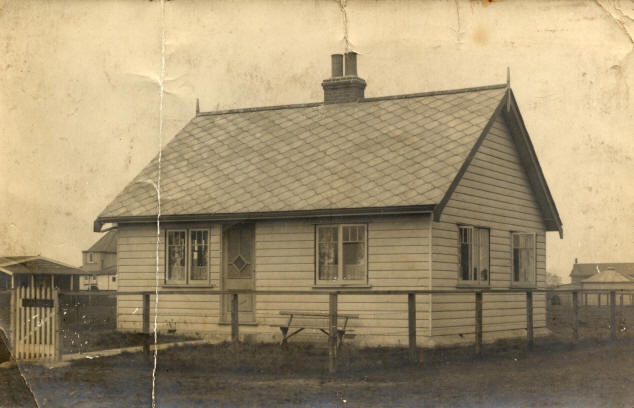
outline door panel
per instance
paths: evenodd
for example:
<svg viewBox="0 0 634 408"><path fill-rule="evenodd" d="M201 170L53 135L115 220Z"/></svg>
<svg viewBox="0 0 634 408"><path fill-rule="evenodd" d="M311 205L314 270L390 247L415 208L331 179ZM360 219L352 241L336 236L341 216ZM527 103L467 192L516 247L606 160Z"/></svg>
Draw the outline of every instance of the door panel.
<svg viewBox="0 0 634 408"><path fill-rule="evenodd" d="M242 223L224 227L223 232L223 290L230 290L239 289L246 290L255 289L255 228L254 224ZM242 294L238 296L239 304L239 322L255 322L255 302L254 295L246 295ZM227 322L231 320L231 307L230 296L223 296L223 320Z"/></svg>

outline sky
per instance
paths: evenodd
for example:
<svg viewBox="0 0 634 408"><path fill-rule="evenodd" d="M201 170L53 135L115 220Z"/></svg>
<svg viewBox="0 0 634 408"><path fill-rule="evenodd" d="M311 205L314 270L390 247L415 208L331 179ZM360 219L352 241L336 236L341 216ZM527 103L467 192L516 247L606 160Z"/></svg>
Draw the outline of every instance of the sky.
<svg viewBox="0 0 634 408"><path fill-rule="evenodd" d="M358 53L358 72L367 82L366 97L451 89L503 83L509 66L512 87L565 228L563 241L554 232L547 235L547 270L566 279L575 258L582 262L634 262L634 111L632 104L634 81L634 3L622 1L428 1L212 1L34 1L0 0L0 254L5 255L37 254L80 266L82 252L101 236L92 230L95 217L194 115L197 98L202 111L322 101L321 81L330 75L330 54L353 50Z"/></svg>

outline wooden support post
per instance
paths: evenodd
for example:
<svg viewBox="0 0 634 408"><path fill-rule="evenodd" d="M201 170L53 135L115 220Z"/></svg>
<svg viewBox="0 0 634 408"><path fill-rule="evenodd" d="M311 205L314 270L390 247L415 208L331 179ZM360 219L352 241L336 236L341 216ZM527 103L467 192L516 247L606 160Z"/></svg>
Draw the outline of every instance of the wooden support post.
<svg viewBox="0 0 634 408"><path fill-rule="evenodd" d="M416 293L408 293L408 316L409 338L409 359L410 363L416 363L417 361L416 330Z"/></svg>
<svg viewBox="0 0 634 408"><path fill-rule="evenodd" d="M579 339L578 326L578 314L579 310L578 297L578 292L574 291L572 294L572 304L573 308L572 325L572 338L573 344L577 343Z"/></svg>
<svg viewBox="0 0 634 408"><path fill-rule="evenodd" d="M61 316L62 312L61 297L59 291L54 289L53 297L54 301L54 309L55 317L53 331L55 338L54 337L55 351L55 360L58 361L62 359L62 353L63 347L61 335L62 328L61 325Z"/></svg>
<svg viewBox="0 0 634 408"><path fill-rule="evenodd" d="M239 313L238 306L239 308L238 296L237 292L236 293L231 294L231 337L233 350L235 358L238 359L239 355Z"/></svg>
<svg viewBox="0 0 634 408"><path fill-rule="evenodd" d="M483 294L480 290L475 293L475 352L477 356L481 355L482 351L483 325Z"/></svg>
<svg viewBox="0 0 634 408"><path fill-rule="evenodd" d="M527 334L527 344L528 350L532 350L534 345L534 337L533 314L533 291L526 291L526 312Z"/></svg>
<svg viewBox="0 0 634 408"><path fill-rule="evenodd" d="M610 297L609 301L610 309L610 318L611 334L610 336L611 340L616 340L617 336L617 332L616 309L616 295L615 291L610 291Z"/></svg>
<svg viewBox="0 0 634 408"><path fill-rule="evenodd" d="M146 356L148 356L150 352L150 346L149 348L150 338L150 293L143 293L143 322L142 331L144 335L144 339L143 350Z"/></svg>
<svg viewBox="0 0 634 408"><path fill-rule="evenodd" d="M329 293L329 332L328 330L329 338L329 373L333 375L336 371L336 362L337 340L337 329L338 324L337 319L337 292Z"/></svg>

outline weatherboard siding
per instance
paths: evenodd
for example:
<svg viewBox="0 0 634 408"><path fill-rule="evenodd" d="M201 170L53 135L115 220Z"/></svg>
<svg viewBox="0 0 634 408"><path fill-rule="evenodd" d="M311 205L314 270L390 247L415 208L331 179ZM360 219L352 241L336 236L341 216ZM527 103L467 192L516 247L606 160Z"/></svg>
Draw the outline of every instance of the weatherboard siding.
<svg viewBox="0 0 634 408"><path fill-rule="evenodd" d="M315 222L307 220L256 221L256 261L255 284L257 290L307 290L311 294L293 295L256 295L256 326L244 326L241 332L263 341L277 341L280 337L278 326L288 319L278 313L283 310L302 311L328 311L328 294L315 286ZM341 219L342 223L367 223L369 291L384 289L427 289L430 282L430 215L413 216L388 216ZM161 240L158 246L158 270L156 263L157 252L156 225L121 225L118 247L119 252L118 327L122 330L140 330L142 322L142 299L140 295L126 295L126 292L154 291L158 272L159 286L164 282L165 228L179 228L169 224L161 227ZM350 295L340 294L338 303L339 313L359 314L359 319L351 320L349 326L354 332L357 343L374 345L407 344L407 295ZM157 321L159 330L195 331L226 337L230 331L226 325L220 325L220 298L214 295L165 295L159 297ZM221 241L219 224L190 224L180 228L210 227L211 285L220 289ZM423 343L425 335L429 335L429 296L417 295L417 323L419 339ZM321 334L307 332L297 336L296 340L325 337ZM151 295L151 325L154 324L155 296Z"/></svg>
<svg viewBox="0 0 634 408"><path fill-rule="evenodd" d="M433 266L432 289L455 289L458 282L458 223L490 228L490 287L494 289L508 289L512 287L511 264L511 231L536 233L536 267L538 288L545 285L545 228L540 210L507 126L502 117L497 117L443 211L439 222L434 222L432 226L432 258ZM470 293L451 295L434 295L432 301L432 334L438 342L473 341L475 330L475 294ZM485 293L483 299L483 328L485 340L508 336L525 334L526 323L525 294ZM545 296L536 292L534 296L534 325L537 329L545 327Z"/></svg>
<svg viewBox="0 0 634 408"><path fill-rule="evenodd" d="M120 330L140 330L142 326L143 303L140 294L126 295L126 292L155 291L157 280L161 289L170 289L163 286L165 275L165 229L198 228L210 228L210 284L218 288L219 283L220 261L220 226L212 224L199 224L177 225L163 224L157 250L156 225L121 225L118 243L118 282L117 325ZM164 295L159 297L157 322L159 329L166 330L175 326L178 330L199 331L217 323L219 314L219 301L217 296L197 295ZM151 295L151 327L154 323L155 297Z"/></svg>
<svg viewBox="0 0 634 408"><path fill-rule="evenodd" d="M429 247L429 216L387 217L366 219L343 219L343 223L367 223L368 255L368 291L386 289L425 289L429 287ZM315 286L315 224L307 220L281 222L277 221L259 222L256 226L256 247L257 269L256 290L282 290L287 289L310 290ZM344 294L338 296L338 310L342 313L359 314L359 319L350 320L349 324L360 344L407 344L407 295L348 295ZM278 325L289 319L279 315L280 310L328 312L328 295L318 288L309 295L293 295L287 296L257 295L257 322L266 325ZM417 332L421 338L428 333L429 315L429 299L420 294L417 298ZM310 333L297 335L307 337Z"/></svg>

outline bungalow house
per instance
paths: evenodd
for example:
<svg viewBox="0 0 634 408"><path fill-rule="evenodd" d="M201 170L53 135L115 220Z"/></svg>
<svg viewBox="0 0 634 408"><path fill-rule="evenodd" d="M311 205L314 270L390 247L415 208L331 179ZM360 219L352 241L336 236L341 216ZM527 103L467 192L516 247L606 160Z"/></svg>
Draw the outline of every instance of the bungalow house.
<svg viewBox="0 0 634 408"><path fill-rule="evenodd" d="M37 255L32 256L4 256L0 257L0 289L11 289L21 286L25 286L30 287L35 286L52 287L64 290L78 290L79 277L82 273L81 269L67 264Z"/></svg>
<svg viewBox="0 0 634 408"><path fill-rule="evenodd" d="M82 251L82 257L83 261L82 270L87 273L82 277L80 283L80 290L117 290L117 230L115 229L109 231L90 247L88 250Z"/></svg>
<svg viewBox="0 0 634 408"><path fill-rule="evenodd" d="M229 339L229 299L209 294L178 294L179 290L198 288L274 290L302 290L303 295L240 295L240 334L250 341L280 341L279 325L287 319L280 311L328 311L328 297L323 290L339 289L339 312L359 315L350 322L358 345L407 345L407 296L372 293L383 289L461 289L463 294L416 295L418 343L424 346L474 341L474 290L545 287L546 231L562 231L562 225L510 86L506 84L444 91L364 98L365 81L357 75L355 52L332 55L332 77L323 81L324 101L315 103L207 112L199 112L95 219L95 232L109 222L118 226L118 281L117 325L120 330L141 330L143 301L139 291L165 291L158 300L158 330L195 331L219 339ZM527 334L524 293L484 293L484 341ZM534 297L535 333L545 332L545 297L538 292Z"/></svg>

